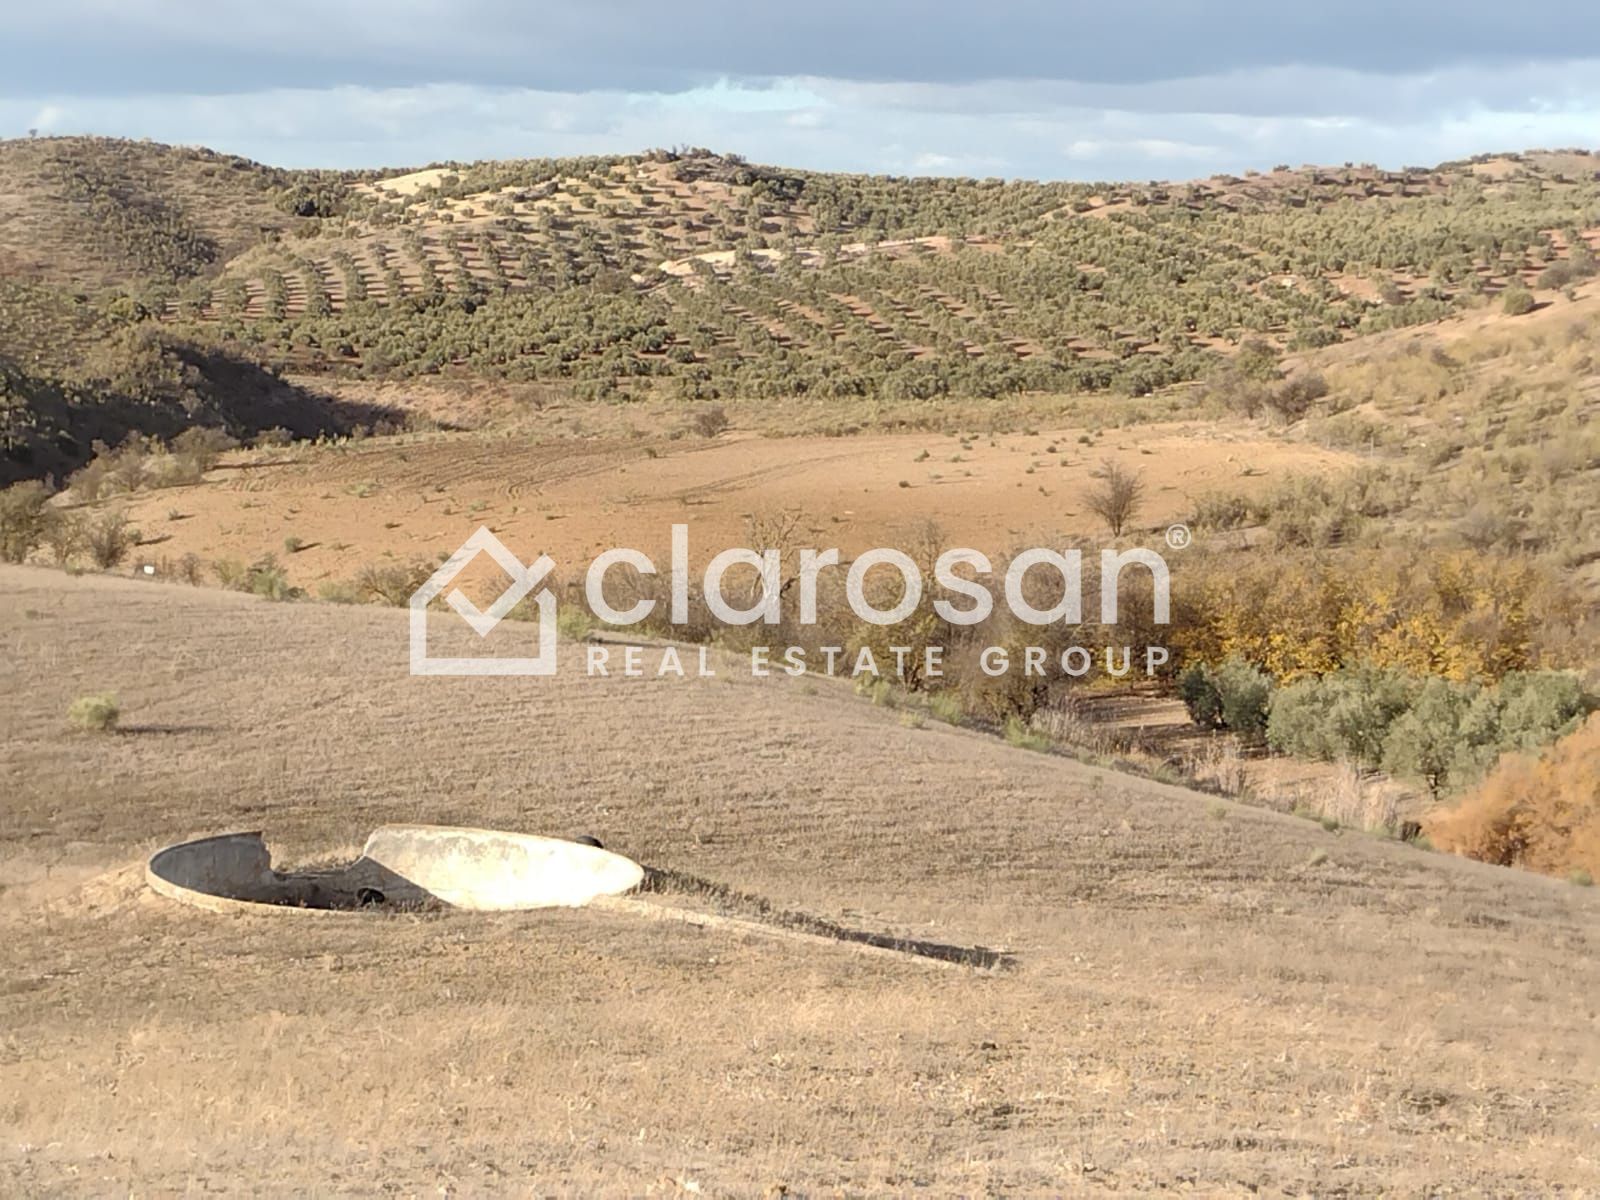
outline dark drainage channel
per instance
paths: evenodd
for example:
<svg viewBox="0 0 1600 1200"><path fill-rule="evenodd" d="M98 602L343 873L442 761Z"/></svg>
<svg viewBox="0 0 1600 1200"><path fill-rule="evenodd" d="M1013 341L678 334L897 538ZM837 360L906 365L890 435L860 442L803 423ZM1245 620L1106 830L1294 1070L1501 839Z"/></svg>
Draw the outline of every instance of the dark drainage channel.
<svg viewBox="0 0 1600 1200"><path fill-rule="evenodd" d="M639 892L684 896L710 903L722 915L741 918L809 934L987 970L1010 970L1017 965L1014 955L982 946L968 946L895 936L884 932L854 928L808 914L779 909L763 898L674 869L646 866Z"/></svg>

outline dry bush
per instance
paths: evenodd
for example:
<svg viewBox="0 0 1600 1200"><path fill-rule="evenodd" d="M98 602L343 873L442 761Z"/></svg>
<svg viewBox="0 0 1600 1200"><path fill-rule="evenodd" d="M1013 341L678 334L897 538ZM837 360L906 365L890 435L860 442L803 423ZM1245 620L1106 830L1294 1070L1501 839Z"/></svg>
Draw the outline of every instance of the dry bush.
<svg viewBox="0 0 1600 1200"><path fill-rule="evenodd" d="M1104 521L1113 537L1120 537L1128 523L1134 519L1142 505L1145 488L1141 475L1109 460L1093 473L1098 482L1084 494L1085 506Z"/></svg>
<svg viewBox="0 0 1600 1200"><path fill-rule="evenodd" d="M83 543L95 565L104 571L119 565L139 540L139 531L131 527L125 514L119 511L108 511L85 523L83 531Z"/></svg>
<svg viewBox="0 0 1600 1200"><path fill-rule="evenodd" d="M44 540L49 526L51 513L47 506L49 494L44 485L35 480L16 484L0 492L0 561L20 563Z"/></svg>
<svg viewBox="0 0 1600 1200"><path fill-rule="evenodd" d="M1398 835L1402 827L1400 807L1407 793L1395 784L1348 761L1340 761L1328 776L1287 786L1269 787L1260 797L1267 807L1320 821L1329 829L1342 826L1369 832Z"/></svg>
<svg viewBox="0 0 1600 1200"><path fill-rule="evenodd" d="M264 598L278 601L297 600L304 597L304 591L289 584L286 573L272 554L266 554L248 565L234 559L218 560L212 564L212 570L220 585L229 590L245 592ZM197 577L199 569L197 560L192 568Z"/></svg>
<svg viewBox="0 0 1600 1200"><path fill-rule="evenodd" d="M1070 747L1098 760L1125 760L1151 771L1170 765L1158 738L1143 726L1132 728L1111 724L1095 719L1093 705L1071 686L1057 686L1041 703L1031 717L1031 726L1057 744Z"/></svg>
<svg viewBox="0 0 1600 1200"><path fill-rule="evenodd" d="M99 441L92 443L94 458L69 478L69 487L74 497L83 502L92 502L104 496L135 491L146 483L147 464L154 450L154 440L142 438L134 434L114 449Z"/></svg>
<svg viewBox="0 0 1600 1200"><path fill-rule="evenodd" d="M1035 724L1054 741L1099 753L1108 753L1116 748L1111 743L1108 730L1093 721L1081 699L1070 691L1062 691L1055 696L1033 716Z"/></svg>
<svg viewBox="0 0 1600 1200"><path fill-rule="evenodd" d="M89 519L82 513L61 511L57 510L46 524L43 534L42 543L49 551L56 565L60 567L69 566L74 558L86 548Z"/></svg>
<svg viewBox="0 0 1600 1200"><path fill-rule="evenodd" d="M1551 874L1577 872L1600 873L1600 714L1594 714L1577 730L1550 746L1542 756L1507 755L1478 788L1452 809L1434 810L1423 823L1427 834L1436 847L1498 865L1514 865Z"/></svg>
<svg viewBox="0 0 1600 1200"><path fill-rule="evenodd" d="M1237 738L1219 734L1207 739L1198 746L1186 750L1182 756L1181 769L1188 778L1230 796L1242 796L1246 790L1247 782L1246 762Z"/></svg>
<svg viewBox="0 0 1600 1200"><path fill-rule="evenodd" d="M237 447L238 442L223 430L211 427L196 426L183 431L169 443L169 451L174 457L185 461L191 471L198 477L214 467L223 452Z"/></svg>
<svg viewBox="0 0 1600 1200"><path fill-rule="evenodd" d="M1331 784L1318 793L1321 799L1316 815L1325 820L1335 820L1341 825L1370 831L1393 830L1398 824L1397 795L1394 789L1382 786L1353 763L1342 762L1337 765Z"/></svg>
<svg viewBox="0 0 1600 1200"><path fill-rule="evenodd" d="M152 564L155 577L168 582L180 582L192 586L200 586L204 581L203 563L199 556L190 552L175 560L164 556Z"/></svg>
<svg viewBox="0 0 1600 1200"><path fill-rule="evenodd" d="M1236 529L1255 523L1257 518L1252 505L1245 497L1236 494L1212 493L1196 497L1190 524L1199 529L1216 531Z"/></svg>
<svg viewBox="0 0 1600 1200"><path fill-rule="evenodd" d="M1325 397L1330 389L1321 373L1310 372L1285 381L1281 386L1268 392L1265 397L1265 403L1279 418L1287 422L1293 422L1305 416L1314 402Z"/></svg>
<svg viewBox="0 0 1600 1200"><path fill-rule="evenodd" d="M714 438L728 428L731 423L722 405L711 405L693 412L689 419L690 426L697 435L706 438Z"/></svg>
<svg viewBox="0 0 1600 1200"><path fill-rule="evenodd" d="M1520 316L1531 312L1537 306L1534 297L1523 287L1510 287L1503 293L1502 306L1505 313L1510 316Z"/></svg>
<svg viewBox="0 0 1600 1200"><path fill-rule="evenodd" d="M438 564L419 561L410 564L370 565L362 568L354 582L354 589L363 602L385 604L397 607L407 607L413 593L432 576Z"/></svg>
<svg viewBox="0 0 1600 1200"><path fill-rule="evenodd" d="M316 597L325 603L342 604L356 604L362 602L354 584L347 581L326 580L317 584Z"/></svg>
<svg viewBox="0 0 1600 1200"><path fill-rule="evenodd" d="M69 487L79 501L90 502L105 496L133 492L141 489L183 486L197 483L216 463L223 452L236 446L237 442L220 429L196 426L186 430L164 446L155 438L132 434L114 449L99 441L93 442L94 458L70 477Z"/></svg>

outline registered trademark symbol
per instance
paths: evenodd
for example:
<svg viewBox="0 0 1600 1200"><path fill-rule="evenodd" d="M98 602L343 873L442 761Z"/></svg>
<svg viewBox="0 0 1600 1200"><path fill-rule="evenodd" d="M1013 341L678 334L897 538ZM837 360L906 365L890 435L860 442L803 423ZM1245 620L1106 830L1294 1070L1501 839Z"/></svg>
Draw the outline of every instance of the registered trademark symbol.
<svg viewBox="0 0 1600 1200"><path fill-rule="evenodd" d="M1168 526L1165 535L1165 539L1169 547L1176 550L1187 548L1191 544L1192 534L1188 527L1181 523Z"/></svg>

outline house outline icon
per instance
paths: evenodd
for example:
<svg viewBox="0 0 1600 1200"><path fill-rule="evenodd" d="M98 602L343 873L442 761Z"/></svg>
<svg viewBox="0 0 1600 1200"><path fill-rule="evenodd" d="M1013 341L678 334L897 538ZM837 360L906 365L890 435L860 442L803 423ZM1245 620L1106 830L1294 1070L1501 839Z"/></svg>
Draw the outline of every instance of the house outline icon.
<svg viewBox="0 0 1600 1200"><path fill-rule="evenodd" d="M412 595L408 601L410 665L412 675L506 675L551 676L557 672L556 599L546 587L533 598L538 611L538 655L531 657L433 657L427 647L427 608L480 552L489 554L513 582L486 610L480 610L462 591L453 588L444 598L447 604L484 638L552 571L555 562L544 554L526 566L485 526L480 526Z"/></svg>

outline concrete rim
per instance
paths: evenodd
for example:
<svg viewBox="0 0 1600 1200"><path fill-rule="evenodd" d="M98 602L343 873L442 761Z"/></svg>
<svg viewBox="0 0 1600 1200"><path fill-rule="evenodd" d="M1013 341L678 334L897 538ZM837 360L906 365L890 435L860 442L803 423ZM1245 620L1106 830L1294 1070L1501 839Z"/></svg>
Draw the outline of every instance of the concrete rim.
<svg viewBox="0 0 1600 1200"><path fill-rule="evenodd" d="M235 832L187 840L160 849L147 860L144 879L155 892L176 901L216 913L252 912L333 914L360 910L374 893L380 906L440 907L470 911L517 911L550 907L579 907L603 896L617 896L637 887L645 875L640 864L614 852L562 839L471 827L400 824L379 826L368 837L360 858L344 867L293 872L275 871L261 831Z"/></svg>

